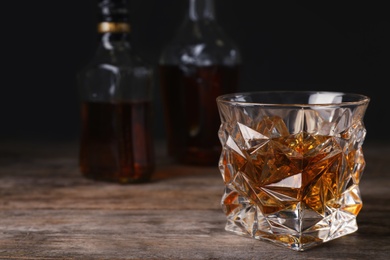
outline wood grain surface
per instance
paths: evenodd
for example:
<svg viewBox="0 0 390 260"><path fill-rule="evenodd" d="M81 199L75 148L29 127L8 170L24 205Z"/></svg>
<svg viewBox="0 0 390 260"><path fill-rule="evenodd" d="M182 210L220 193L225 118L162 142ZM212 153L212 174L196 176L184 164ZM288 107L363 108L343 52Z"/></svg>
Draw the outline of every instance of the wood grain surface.
<svg viewBox="0 0 390 260"><path fill-rule="evenodd" d="M217 167L198 167L173 164L165 155L161 148L157 149L157 168L152 181L145 184L127 185L99 182L83 178L77 169L77 142L62 143L22 142L3 141L0 145L0 259L390 259L390 158L390 145L381 143L365 144L364 149L367 165L360 185L363 202L363 208L357 218L359 228L357 232L324 244L304 252L297 252L261 241L235 235L224 230L225 218L220 205L223 189L223 182Z"/></svg>

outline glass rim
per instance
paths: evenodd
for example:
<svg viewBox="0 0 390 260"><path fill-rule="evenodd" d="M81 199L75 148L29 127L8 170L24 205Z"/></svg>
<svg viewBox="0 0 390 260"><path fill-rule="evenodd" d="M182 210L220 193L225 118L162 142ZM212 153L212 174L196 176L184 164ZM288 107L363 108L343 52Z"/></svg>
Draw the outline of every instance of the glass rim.
<svg viewBox="0 0 390 260"><path fill-rule="evenodd" d="M367 104L370 102L370 98L366 95L357 93L350 92L336 91L330 91L298 90L279 90L273 90L269 91L255 91L239 92L224 94L217 97L216 100L217 103L223 103L231 105L252 106L257 106L284 107L319 107L342 106L355 105L355 106ZM321 94L326 95L337 96L341 97L343 96L351 98L351 101L324 102L315 103L303 102L262 102L239 100L239 98L254 96L259 95L267 95L267 94L290 95L301 95L301 97L312 95L317 95Z"/></svg>

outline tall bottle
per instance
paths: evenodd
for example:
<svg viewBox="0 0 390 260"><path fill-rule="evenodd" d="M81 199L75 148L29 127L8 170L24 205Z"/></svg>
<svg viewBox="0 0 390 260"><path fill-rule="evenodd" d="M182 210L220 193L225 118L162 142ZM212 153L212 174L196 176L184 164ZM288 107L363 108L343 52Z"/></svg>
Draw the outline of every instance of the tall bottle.
<svg viewBox="0 0 390 260"><path fill-rule="evenodd" d="M188 0L188 11L174 38L162 51L159 62L159 72L160 84L164 109L168 153L181 163L205 166L217 165L221 150L221 146L217 134L220 123L216 102L216 97L222 94L238 91L239 75L241 63L241 56L240 51L236 45L224 32L217 22L214 9L214 0Z"/></svg>
<svg viewBox="0 0 390 260"><path fill-rule="evenodd" d="M80 170L85 177L97 180L121 183L136 183L149 181L154 170L155 164L152 130L152 108L153 68L142 60L133 50L130 39L130 26L127 0L98 0L98 22L97 26L98 44L95 55L88 65L78 74L80 88L81 110L81 129L79 157Z"/></svg>

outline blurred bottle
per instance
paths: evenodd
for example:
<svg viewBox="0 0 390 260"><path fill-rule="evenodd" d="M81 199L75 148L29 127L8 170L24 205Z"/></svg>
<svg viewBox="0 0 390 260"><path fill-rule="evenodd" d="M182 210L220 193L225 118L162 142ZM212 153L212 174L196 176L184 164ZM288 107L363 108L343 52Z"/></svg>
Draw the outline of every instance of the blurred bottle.
<svg viewBox="0 0 390 260"><path fill-rule="evenodd" d="M98 44L95 55L88 65L78 74L81 102L81 119L80 154L79 161L82 174L91 179L123 183L133 183L149 181L155 167L154 150L152 131L152 102L153 68L142 60L133 50L130 41L130 26L127 0L98 0Z"/></svg>
<svg viewBox="0 0 390 260"><path fill-rule="evenodd" d="M159 60L159 74L164 110L168 148L168 153L181 163L200 165L206 166L217 165L221 150L221 145L218 138L218 132L220 121L216 103L216 97L222 94L234 92L238 89L241 55L238 48L217 23L214 10L214 0L189 0L189 7L184 20L172 41L164 48Z"/></svg>

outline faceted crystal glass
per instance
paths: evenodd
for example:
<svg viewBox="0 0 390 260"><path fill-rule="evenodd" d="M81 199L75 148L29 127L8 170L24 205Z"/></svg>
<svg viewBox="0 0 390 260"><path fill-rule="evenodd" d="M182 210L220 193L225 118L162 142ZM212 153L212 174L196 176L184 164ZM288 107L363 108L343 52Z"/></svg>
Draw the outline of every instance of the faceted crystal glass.
<svg viewBox="0 0 390 260"><path fill-rule="evenodd" d="M354 232L358 229L356 218L362 207L362 201L359 189L359 184L366 164L364 159L362 147L366 134L363 118L370 99L364 95L349 93L305 91L275 91L267 92L235 93L219 96L217 102L221 123L218 134L222 147L219 165L225 187L221 202L223 210L227 217L226 230L238 234L266 241L298 251L303 251L323 243Z"/></svg>

